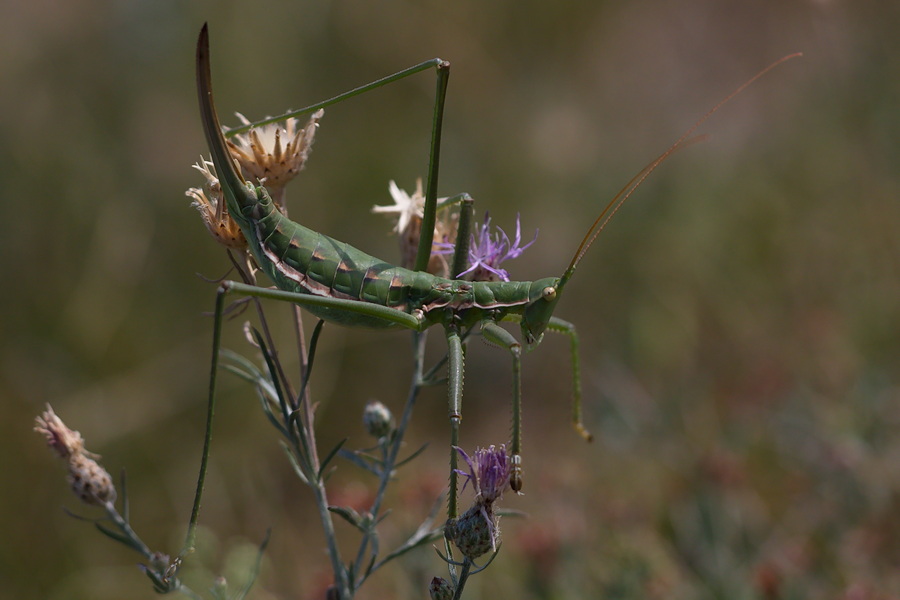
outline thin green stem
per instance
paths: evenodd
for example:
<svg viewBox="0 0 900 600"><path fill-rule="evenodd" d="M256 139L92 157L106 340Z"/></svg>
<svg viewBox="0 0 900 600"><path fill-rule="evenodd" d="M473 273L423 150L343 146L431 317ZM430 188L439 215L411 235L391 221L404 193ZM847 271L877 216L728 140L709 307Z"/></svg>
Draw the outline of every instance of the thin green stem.
<svg viewBox="0 0 900 600"><path fill-rule="evenodd" d="M343 600L350 600L353 596L353 592L346 568L344 567L337 543L332 514L328 509L329 505L325 488L324 480L319 478L314 475L310 480L324 533L335 580L335 585L339 592L339 597Z"/></svg>
<svg viewBox="0 0 900 600"><path fill-rule="evenodd" d="M378 489L371 510L373 520L377 518L401 448L404 436L411 419L415 402L421 389L421 385L427 332L413 332L413 373L407 400L391 444L386 450ZM371 540L371 533L366 533L361 541L354 564L354 572L359 573L355 586L356 590L363 582L368 574L361 572L367 549Z"/></svg>
<svg viewBox="0 0 900 600"><path fill-rule="evenodd" d="M119 513L112 502L107 502L104 506L107 516L133 544L133 548L150 561L154 558L153 553L147 545L143 542L126 521Z"/></svg>
<svg viewBox="0 0 900 600"><path fill-rule="evenodd" d="M140 538L127 521L118 511L113 502L108 502L104 504L104 509L108 517L119 530L130 542L129 546L139 553L153 565L158 561L158 555L151 550ZM174 577L170 589L178 591L186 596L195 600L201 600L202 597L186 586L176 577ZM153 573L161 579L166 578L166 573L160 573Z"/></svg>
<svg viewBox="0 0 900 600"><path fill-rule="evenodd" d="M465 558L461 573L459 578L454 595L453 600L460 600L465 584L467 580L473 563L469 558Z"/></svg>

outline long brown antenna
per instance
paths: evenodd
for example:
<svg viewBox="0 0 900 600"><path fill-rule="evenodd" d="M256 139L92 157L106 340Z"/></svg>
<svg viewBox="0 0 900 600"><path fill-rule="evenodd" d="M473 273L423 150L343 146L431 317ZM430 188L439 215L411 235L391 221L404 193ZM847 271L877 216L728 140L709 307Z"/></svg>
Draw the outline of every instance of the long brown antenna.
<svg viewBox="0 0 900 600"><path fill-rule="evenodd" d="M768 72L779 65L791 59L802 56L801 52L782 57L759 72L736 89L708 111L666 150L652 161L634 176L609 202L589 229L575 253L570 264L562 276L558 287L561 288L572 275L576 267L600 233L622 205L657 167L677 151L707 139L705 135L690 137L699 127L723 106L749 86Z"/></svg>

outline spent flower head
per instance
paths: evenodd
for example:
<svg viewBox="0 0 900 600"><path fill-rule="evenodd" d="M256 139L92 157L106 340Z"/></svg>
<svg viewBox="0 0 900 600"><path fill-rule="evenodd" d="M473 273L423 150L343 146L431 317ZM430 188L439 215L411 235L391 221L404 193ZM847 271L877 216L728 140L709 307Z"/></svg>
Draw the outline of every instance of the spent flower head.
<svg viewBox="0 0 900 600"><path fill-rule="evenodd" d="M424 214L425 197L421 179L417 179L415 191L411 194L400 188L392 179L389 183L389 188L394 204L389 206L373 206L372 212L396 216L397 221L394 230L399 236L401 259L401 267L412 268L415 262ZM440 203L447 198L438 198L438 216L436 220L431 257L426 272L445 277L449 276L450 267L442 249L452 244L456 236L459 215L447 209L448 207L441 208Z"/></svg>
<svg viewBox="0 0 900 600"><path fill-rule="evenodd" d="M69 429L48 404L46 411L35 419L35 431L44 435L48 444L59 456L67 461L69 474L68 479L74 493L85 503L102 506L116 501L116 491L109 474L96 460L99 456L88 452L84 447L84 441L79 432Z"/></svg>
<svg viewBox="0 0 900 600"><path fill-rule="evenodd" d="M200 162L192 166L206 177L206 182L202 188L189 188L184 194L193 199L192 205L199 211L206 227L215 240L226 247L241 250L247 248L247 242L239 226L229 215L221 186L215 172L213 162L203 160L202 156Z"/></svg>
<svg viewBox="0 0 900 600"><path fill-rule="evenodd" d="M461 273L460 277L468 274L473 281L510 281L508 272L498 266L504 261L517 258L538 239L536 230L534 239L521 247L521 230L520 219L518 214L516 220L516 233L512 242L503 229L497 227L495 232L491 232L489 213L485 213L485 219L483 224L474 224L475 230L471 238L469 252L469 259L470 267Z"/></svg>
<svg viewBox="0 0 900 600"><path fill-rule="evenodd" d="M320 109L311 115L305 127L300 128L298 118L288 118L282 123L273 123L250 129L247 133L235 134L227 142L231 154L238 162L248 178L258 180L266 186L273 198L283 208L283 188L303 169L310 153L319 121L324 116L324 110ZM250 121L241 114L235 113L244 125L250 125Z"/></svg>

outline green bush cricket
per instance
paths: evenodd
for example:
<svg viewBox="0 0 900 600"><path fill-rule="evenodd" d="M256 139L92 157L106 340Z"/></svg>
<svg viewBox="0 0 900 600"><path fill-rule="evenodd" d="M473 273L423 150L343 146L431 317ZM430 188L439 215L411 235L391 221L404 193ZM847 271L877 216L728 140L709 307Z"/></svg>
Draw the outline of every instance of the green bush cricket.
<svg viewBox="0 0 900 600"><path fill-rule="evenodd" d="M425 271L431 252L437 202L437 181L443 108L450 64L437 58L305 109L255 124L263 124L310 112L337 101L430 68L437 70L437 87L423 222L414 269L405 269L369 255L353 247L290 220L280 212L264 186L245 181L228 150L214 106L211 89L208 30L204 24L197 45L197 81L202 124L229 213L243 233L256 263L276 285L277 290L228 281L221 283L216 301L206 444L186 548L191 548L206 467L225 296L231 291L244 296L280 300L300 305L321 319L343 325L379 328L403 328L419 332L439 324L444 330L448 345L448 388L452 446L458 446L463 372L463 343L469 331L478 331L486 340L509 351L513 365L513 423L510 447L513 463L510 485L515 492L522 490L520 365L523 346L526 352L537 346L547 330L565 334L570 341L573 376L573 419L576 430L588 441L592 437L582 423L577 331L572 324L552 316L566 284L600 232L629 196L662 162L677 151L703 138L690 136L723 105L772 68L796 55L780 59L747 81L699 119L674 144L648 164L615 195L589 229L563 274L530 282L473 281L440 278ZM465 271L465 249L471 210L462 210L453 273ZM450 517L456 517L456 452L451 449ZM520 323L523 344L497 323L507 321ZM452 199L470 207L469 196L462 194Z"/></svg>

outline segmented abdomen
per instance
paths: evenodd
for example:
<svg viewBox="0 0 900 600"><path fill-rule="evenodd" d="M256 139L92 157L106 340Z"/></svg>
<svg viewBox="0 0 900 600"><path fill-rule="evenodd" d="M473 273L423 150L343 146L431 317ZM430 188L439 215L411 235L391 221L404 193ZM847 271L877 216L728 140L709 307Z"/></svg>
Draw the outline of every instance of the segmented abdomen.
<svg viewBox="0 0 900 600"><path fill-rule="evenodd" d="M486 317L485 310L504 313L527 305L530 282L472 282L446 279L396 266L367 254L348 244L312 230L290 220L275 209L271 199L264 197L254 206L245 207L242 227L259 265L281 290L372 303L410 313L419 309L427 321L435 323L454 315L459 325L470 326ZM394 323L375 317L369 317L339 309L307 306L308 310L321 318L346 325L381 328L394 327Z"/></svg>
<svg viewBox="0 0 900 600"><path fill-rule="evenodd" d="M271 203L262 203L255 208L266 215L261 218L251 220L251 246L260 265L280 289L329 297L363 301L397 309L408 313L429 302L440 300L441 293L435 286L436 281L445 281L425 273L420 273L392 265L324 234L318 233L288 219L275 209L267 210ZM311 312L327 320L345 324L375 327L391 327L392 323L376 318L369 318L336 309L324 308L310 308Z"/></svg>

